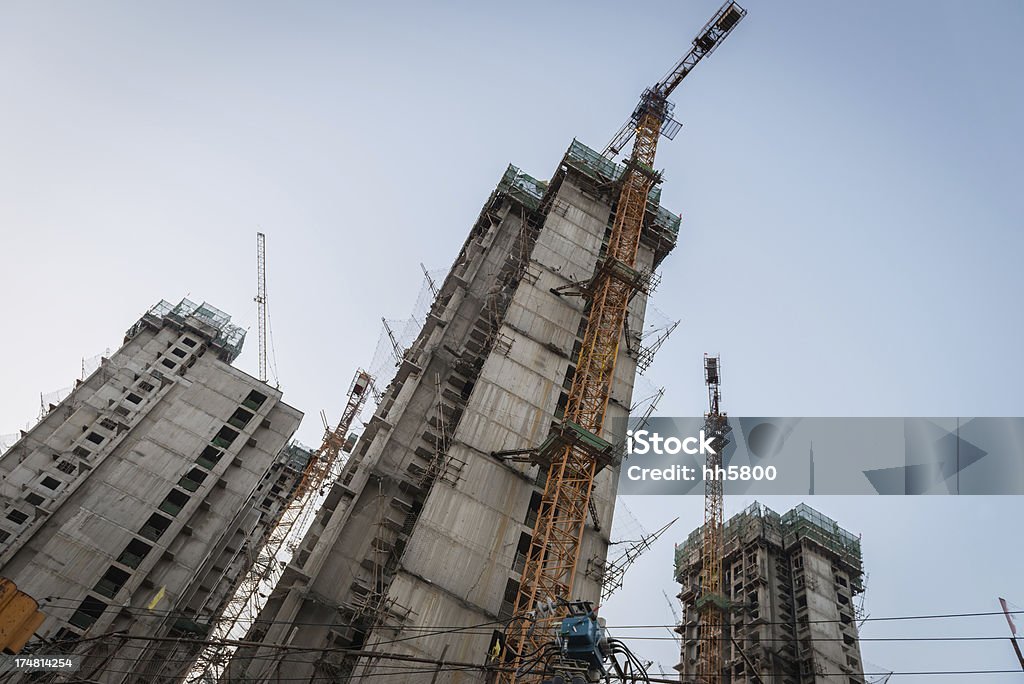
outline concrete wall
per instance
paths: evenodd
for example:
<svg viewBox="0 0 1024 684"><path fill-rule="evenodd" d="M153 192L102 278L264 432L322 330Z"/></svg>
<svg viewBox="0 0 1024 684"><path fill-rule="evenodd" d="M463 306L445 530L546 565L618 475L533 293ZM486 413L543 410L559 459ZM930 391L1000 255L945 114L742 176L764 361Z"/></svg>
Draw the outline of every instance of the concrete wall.
<svg viewBox="0 0 1024 684"><path fill-rule="evenodd" d="M724 594L733 607L725 617L725 641L719 645L723 655L725 684L753 684L759 680L769 684L851 684L864 681L852 598L861 585L841 558L807 538L787 532L778 515L766 509L759 513L744 512L731 519L725 535L723 562ZM699 632L699 613L694 607L702 564L698 545L681 557L676 579L684 586L680 594L684 607L683 623L678 630L683 638L679 665L681 682L695 684L699 648L704 645Z"/></svg>
<svg viewBox="0 0 1024 684"><path fill-rule="evenodd" d="M547 437L561 399L568 393L567 371L575 361L585 303L581 298L555 295L550 289L588 279L594 271L610 219L611 194L580 173L561 167L552 182L546 214L502 194L492 196L457 259L428 320L336 486L249 637L268 646L239 651L226 680L265 679L287 672L289 677L359 677L392 672L390 661L342 659L336 649L360 648L484 664L493 637L488 628L428 636L435 626L489 625L501 632L510 614L507 596L516 588L523 562L517 552L533 531L530 504L542 491L538 466L495 458L491 452L536 447ZM614 505L616 470L610 468L600 473L593 495L602 529L586 525L573 597L597 601ZM622 344L607 416L626 417L631 399L635 363ZM449 432L435 478L425 489L416 484L436 453L439 409ZM483 680L479 672L404 673L402 681L459 682ZM640 330L646 299L641 293L631 302L630 326ZM641 249L638 268L653 268L655 255L646 245ZM285 654L272 646L286 643L293 647L336 650ZM608 420L604 436L612 443L622 440L611 428L625 423Z"/></svg>
<svg viewBox="0 0 1024 684"><path fill-rule="evenodd" d="M30 520L12 529L0 555L1 572L42 602L47 619L37 633L51 639L73 639L118 630L148 635L157 634L186 607L180 603L203 567L242 525L256 487L299 424L301 413L282 402L280 392L229 366L210 345L217 331L195 318L183 325L152 319L0 460L0 468L6 476L0 489L4 520L12 510L31 512ZM254 390L265 398L244 426L227 426L238 435L215 450L217 463L199 466L196 461ZM101 666L102 681L120 681L131 659L122 652L121 667ZM128 559L123 553L131 544L149 547L138 559ZM147 523L154 514L168 526L158 535ZM45 501L31 508L25 497L46 490ZM180 511L166 506L165 499L173 490L182 504ZM113 585L99 583L107 572L123 573ZM93 648L90 662L101 662L108 656ZM191 473L203 481L193 484L183 479Z"/></svg>

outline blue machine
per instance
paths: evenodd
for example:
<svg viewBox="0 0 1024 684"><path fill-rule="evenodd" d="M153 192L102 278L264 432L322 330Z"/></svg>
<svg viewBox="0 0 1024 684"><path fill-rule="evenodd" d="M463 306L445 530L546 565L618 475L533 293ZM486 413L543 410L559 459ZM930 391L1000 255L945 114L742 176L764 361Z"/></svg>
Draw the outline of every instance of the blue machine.
<svg viewBox="0 0 1024 684"><path fill-rule="evenodd" d="M564 659L584 663L591 672L596 672L602 675L606 673L605 663L606 659L603 649L605 634L603 627L594 613L591 602L572 602L567 605L570 614L562 620L559 631L559 641L561 648L561 654Z"/></svg>

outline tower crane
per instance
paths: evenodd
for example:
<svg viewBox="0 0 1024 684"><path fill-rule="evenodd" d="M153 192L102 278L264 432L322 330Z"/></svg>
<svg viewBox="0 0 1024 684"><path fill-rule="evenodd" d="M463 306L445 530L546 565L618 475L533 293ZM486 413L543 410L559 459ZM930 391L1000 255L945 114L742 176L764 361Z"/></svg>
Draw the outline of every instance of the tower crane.
<svg viewBox="0 0 1024 684"><path fill-rule="evenodd" d="M321 446L310 454L279 518L240 584L211 631L212 635L221 639L242 637L263 606L266 595L273 589L283 572L284 552L289 545L297 543L308 528L323 499L322 489L338 477L344 464L343 453L350 452L352 444L348 440L349 429L362 410L371 392L374 380L370 374L360 369L356 373L349 388L345 407L338 423L333 429L325 423L325 432ZM187 682L207 681L209 677L216 679L233 649L224 645L211 645L204 650L192 668Z"/></svg>
<svg viewBox="0 0 1024 684"><path fill-rule="evenodd" d="M701 59L711 53L745 15L745 10L731 0L725 3L697 35L689 52L658 83L645 90L632 115L604 152L611 159L633 138L633 147L625 166L606 254L586 289L590 310L563 421L541 449L538 462L548 470L545 488L515 606L515 619L509 624L505 641L515 666L501 677L505 682L540 680L542 674L525 670L524 664L544 647L554 627L566 618L595 476L601 468L611 463L612 445L600 438L629 301L632 295L646 286L635 265L649 192L661 175L653 169L659 136L673 137L681 125L670 117L674 106L667 99ZM552 610L536 610L543 605Z"/></svg>
<svg viewBox="0 0 1024 684"><path fill-rule="evenodd" d="M705 514L703 531L700 594L695 602L699 617L699 640L697 671L698 681L702 684L716 684L720 683L723 664L721 644L725 611L729 605L722 592L722 570L724 506L722 481L715 477L705 478ZM719 472L722 468L722 453L728 442L726 436L730 430L726 414L721 412L721 373L720 358L705 355L704 366L709 398L709 411L705 415L704 430L714 441L717 448L706 453L707 472Z"/></svg>

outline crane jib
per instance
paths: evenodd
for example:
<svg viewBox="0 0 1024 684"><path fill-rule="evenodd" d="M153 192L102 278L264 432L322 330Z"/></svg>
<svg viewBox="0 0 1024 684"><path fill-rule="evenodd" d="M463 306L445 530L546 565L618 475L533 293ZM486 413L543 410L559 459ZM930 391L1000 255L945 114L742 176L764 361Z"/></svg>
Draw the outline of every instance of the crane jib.
<svg viewBox="0 0 1024 684"><path fill-rule="evenodd" d="M735 2L729 0L709 20L694 39L692 43L693 47L668 73L653 86L645 91L641 98L641 102L628 121L623 125L603 152L605 157L614 158L622 151L634 136L636 125L639 121L638 111L644 106L644 99L650 91L658 91L663 98L667 98L698 63L705 57L710 55L746 14L746 10ZM669 109L668 116L664 117L662 135L672 140L682 125L671 118Z"/></svg>

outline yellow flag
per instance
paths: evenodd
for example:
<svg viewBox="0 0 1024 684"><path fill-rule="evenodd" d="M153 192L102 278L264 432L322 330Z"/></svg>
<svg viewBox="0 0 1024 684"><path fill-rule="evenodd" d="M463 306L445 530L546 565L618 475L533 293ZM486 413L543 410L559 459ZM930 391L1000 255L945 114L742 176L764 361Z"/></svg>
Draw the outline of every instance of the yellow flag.
<svg viewBox="0 0 1024 684"><path fill-rule="evenodd" d="M151 600L147 606L148 610L152 610L164 599L166 587L161 585L161 588L156 592Z"/></svg>

